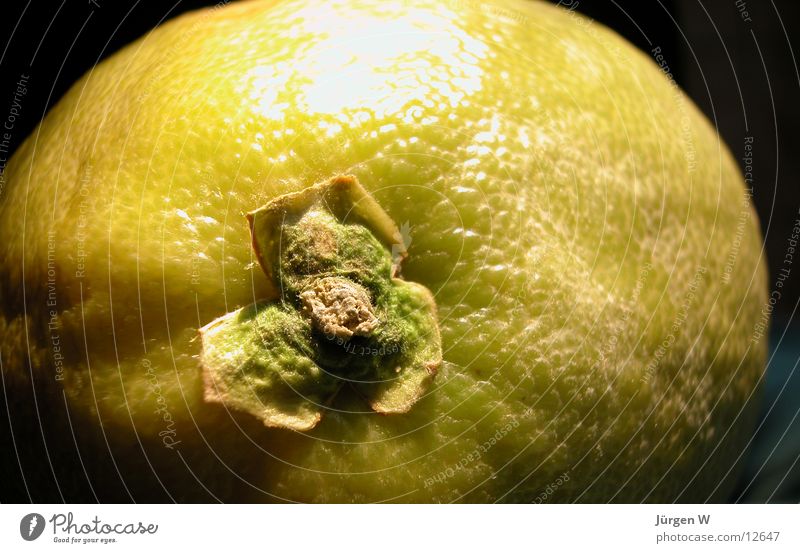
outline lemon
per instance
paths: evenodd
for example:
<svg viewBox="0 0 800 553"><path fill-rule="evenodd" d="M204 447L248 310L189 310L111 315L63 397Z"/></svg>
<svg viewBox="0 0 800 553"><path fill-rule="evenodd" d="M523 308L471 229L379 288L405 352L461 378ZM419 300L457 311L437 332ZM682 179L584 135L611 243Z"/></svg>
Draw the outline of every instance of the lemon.
<svg viewBox="0 0 800 553"><path fill-rule="evenodd" d="M534 2L286 2L250 1L189 13L161 26L89 71L59 102L9 162L0 210L0 352L12 424L26 489L35 500L66 499L212 501L691 501L724 498L751 430L754 398L764 365L766 281L758 224L733 158L708 121L653 61L612 32L562 9ZM353 175L397 224L408 252L402 275L432 291L437 309L443 360L431 387L406 414L377 414L356 394L338 394L313 431L268 428L251 414L203 398L198 329L234 310L274 296L254 255L245 215L277 198L344 174Z"/></svg>

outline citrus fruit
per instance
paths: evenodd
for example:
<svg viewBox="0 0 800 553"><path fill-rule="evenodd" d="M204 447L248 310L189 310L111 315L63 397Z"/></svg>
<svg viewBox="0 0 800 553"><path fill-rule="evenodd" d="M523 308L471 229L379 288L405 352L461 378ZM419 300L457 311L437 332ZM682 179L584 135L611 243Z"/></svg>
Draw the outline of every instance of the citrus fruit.
<svg viewBox="0 0 800 553"><path fill-rule="evenodd" d="M90 70L51 111L7 165L0 215L0 342L5 390L25 489L35 499L234 501L690 501L725 498L751 429L755 394L765 361L762 308L767 298L758 224L732 156L707 120L653 61L610 31L560 8L538 3L272 2L250 1L193 12L166 23ZM325 395L324 417L294 429L267 425L240 404L204 395L201 327L247 306L276 300L275 287L259 264L245 216L275 199L350 174L395 224L406 251L401 278L433 296L443 359L429 387L402 413L380 413L352 391ZM266 324L285 337L309 332L296 311L273 312ZM293 354L264 350L291 371Z"/></svg>

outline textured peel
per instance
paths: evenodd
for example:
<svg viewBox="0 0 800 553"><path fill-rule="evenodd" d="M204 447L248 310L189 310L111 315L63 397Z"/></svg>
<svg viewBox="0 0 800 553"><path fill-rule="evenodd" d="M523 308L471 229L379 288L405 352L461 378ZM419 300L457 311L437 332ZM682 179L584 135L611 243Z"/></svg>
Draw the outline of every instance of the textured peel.
<svg viewBox="0 0 800 553"><path fill-rule="evenodd" d="M548 501L702 501L722 498L736 475L735 463L751 434L754 396L767 354L766 334L752 332L766 300L767 280L759 228L734 157L705 118L647 56L599 24L541 2L251 1L187 14L167 23L96 66L68 92L9 162L0 196L0 343L4 379L22 464L36 502L59 503L53 471L65 496L82 501L193 501L532 501L568 469L570 478ZM354 174L412 239L402 274L436 294L444 358L433 388L403 417L380 416L342 389L341 406L308 434L271 430L203 400L197 328L239 306L278 296L255 261L241 213L337 173ZM64 364L54 361L47 267L56 269L56 326ZM693 299L686 294L700 266L706 270ZM181 455L165 446L161 433L173 433ZM43 448L39 420L49 434Z"/></svg>

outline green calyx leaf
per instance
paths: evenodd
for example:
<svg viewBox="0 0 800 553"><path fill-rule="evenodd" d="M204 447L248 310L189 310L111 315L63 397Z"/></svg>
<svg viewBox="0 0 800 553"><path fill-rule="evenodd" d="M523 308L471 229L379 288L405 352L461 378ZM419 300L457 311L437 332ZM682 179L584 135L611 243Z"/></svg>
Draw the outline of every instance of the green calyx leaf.
<svg viewBox="0 0 800 553"><path fill-rule="evenodd" d="M332 398L341 385L338 380L326 372L313 361L309 324L295 313L275 303L261 303L248 306L217 319L202 329L203 345L201 360L204 372L205 400L250 413L262 419L265 425L303 430L310 430L320 421L323 404Z"/></svg>
<svg viewBox="0 0 800 553"><path fill-rule="evenodd" d="M434 299L427 287L398 278L400 264L407 253L397 226L353 176L342 176L293 194L283 195L248 215L256 258L281 295L278 301L256 303L220 317L200 330L202 341L201 359L206 400L254 414L266 425L304 431L315 427L341 387L351 385L377 413L405 413L426 393L442 361L441 344Z"/></svg>

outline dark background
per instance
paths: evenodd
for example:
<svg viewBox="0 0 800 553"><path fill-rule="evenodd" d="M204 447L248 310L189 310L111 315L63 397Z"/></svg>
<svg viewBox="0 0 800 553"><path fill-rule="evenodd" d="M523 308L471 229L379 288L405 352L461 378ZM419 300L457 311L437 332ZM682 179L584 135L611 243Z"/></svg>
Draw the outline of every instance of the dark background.
<svg viewBox="0 0 800 553"><path fill-rule="evenodd" d="M766 251L773 277L783 263L791 230L800 215L800 142L797 132L800 121L800 75L792 46L800 44L800 1L786 0L552 0L587 15L612 28L646 52L659 45L677 82L710 118L741 163L745 136L754 137L754 200L765 236ZM111 0L4 1L0 10L0 114L9 112L20 76L29 76L19 118L15 122L8 155L2 152L0 158L9 157L48 110L86 70L166 19L216 1ZM735 500L764 501L798 501L800 497L800 373L796 370L800 352L800 333L792 322L800 297L800 266L796 263L773 314L772 355L767 376L767 399L745 479Z"/></svg>

